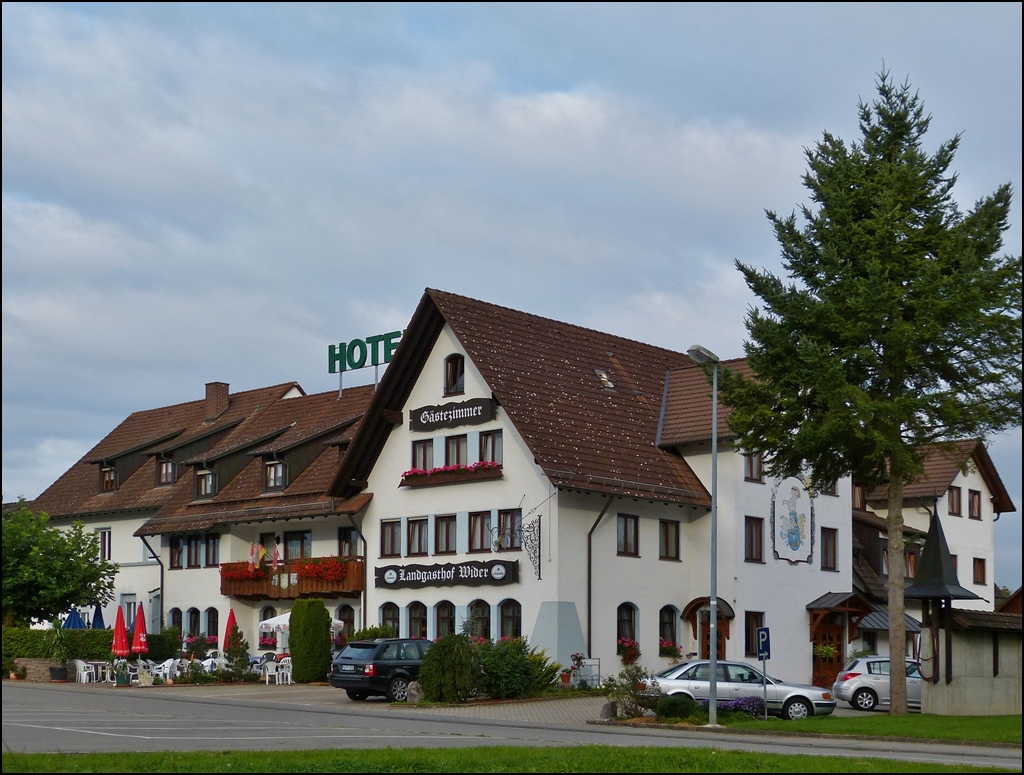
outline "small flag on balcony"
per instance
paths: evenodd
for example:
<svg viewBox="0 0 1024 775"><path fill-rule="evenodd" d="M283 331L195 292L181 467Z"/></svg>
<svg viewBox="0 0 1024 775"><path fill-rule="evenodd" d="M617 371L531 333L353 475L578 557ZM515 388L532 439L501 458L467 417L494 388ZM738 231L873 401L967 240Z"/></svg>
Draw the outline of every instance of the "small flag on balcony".
<svg viewBox="0 0 1024 775"><path fill-rule="evenodd" d="M255 570L255 566L258 561L259 555L259 549L256 544L250 544L250 552L249 559L248 563L250 572Z"/></svg>

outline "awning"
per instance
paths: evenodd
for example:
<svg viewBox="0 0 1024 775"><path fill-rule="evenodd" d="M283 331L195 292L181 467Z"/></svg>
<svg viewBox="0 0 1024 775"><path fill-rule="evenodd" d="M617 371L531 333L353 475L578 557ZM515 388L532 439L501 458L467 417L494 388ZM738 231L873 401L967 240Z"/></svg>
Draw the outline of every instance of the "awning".
<svg viewBox="0 0 1024 775"><path fill-rule="evenodd" d="M848 638L852 642L854 635L862 620L875 611L871 603L856 591L836 593L830 592L823 595L805 606L810 615L810 640L813 641L818 630L826 616L832 613L840 612L848 614Z"/></svg>
<svg viewBox="0 0 1024 775"><path fill-rule="evenodd" d="M272 618L259 622L258 629L261 632L280 632L289 630L290 612L285 613ZM332 619L331 627L332 631L348 635L345 631L345 623L337 619Z"/></svg>
<svg viewBox="0 0 1024 775"><path fill-rule="evenodd" d="M889 626L889 620L888 611L874 611L862 619L859 625L860 631L867 631L888 632ZM905 624L906 632L915 634L921 632L921 626L919 622L911 616L905 614Z"/></svg>

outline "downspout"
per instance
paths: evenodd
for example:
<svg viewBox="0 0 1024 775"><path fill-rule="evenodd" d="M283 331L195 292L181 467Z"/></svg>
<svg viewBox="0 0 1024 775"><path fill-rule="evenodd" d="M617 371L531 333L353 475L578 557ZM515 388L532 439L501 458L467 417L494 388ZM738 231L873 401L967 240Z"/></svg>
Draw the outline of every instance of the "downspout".
<svg viewBox="0 0 1024 775"><path fill-rule="evenodd" d="M165 569L160 555L154 551L148 542L145 536L140 536L140 538L149 551L151 556L157 561L160 567L160 603L159 620L161 631L164 629L164 575Z"/></svg>
<svg viewBox="0 0 1024 775"><path fill-rule="evenodd" d="M592 536L612 502L613 496L609 495L605 504L587 535L587 619L588 623L587 632L587 646L588 656L592 654Z"/></svg>

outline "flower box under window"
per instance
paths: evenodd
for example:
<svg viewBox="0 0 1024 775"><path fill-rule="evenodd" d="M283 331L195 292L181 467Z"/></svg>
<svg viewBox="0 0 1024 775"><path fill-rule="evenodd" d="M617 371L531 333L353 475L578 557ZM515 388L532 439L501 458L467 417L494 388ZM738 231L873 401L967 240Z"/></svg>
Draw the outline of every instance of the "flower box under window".
<svg viewBox="0 0 1024 775"><path fill-rule="evenodd" d="M425 471L421 469L411 469L403 473L400 486L407 487L423 487L503 478L502 465L491 462L481 462L466 466L446 466Z"/></svg>

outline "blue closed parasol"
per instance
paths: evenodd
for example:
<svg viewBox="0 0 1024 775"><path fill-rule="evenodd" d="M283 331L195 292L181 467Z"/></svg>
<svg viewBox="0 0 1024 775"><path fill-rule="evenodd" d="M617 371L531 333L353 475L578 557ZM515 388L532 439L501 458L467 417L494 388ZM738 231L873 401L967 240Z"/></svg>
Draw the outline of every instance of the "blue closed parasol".
<svg viewBox="0 0 1024 775"><path fill-rule="evenodd" d="M97 605L92 618L92 628L95 629L101 630L106 628L101 607Z"/></svg>
<svg viewBox="0 0 1024 775"><path fill-rule="evenodd" d="M77 609L73 607L60 628L67 630L72 629L86 629L85 623Z"/></svg>

